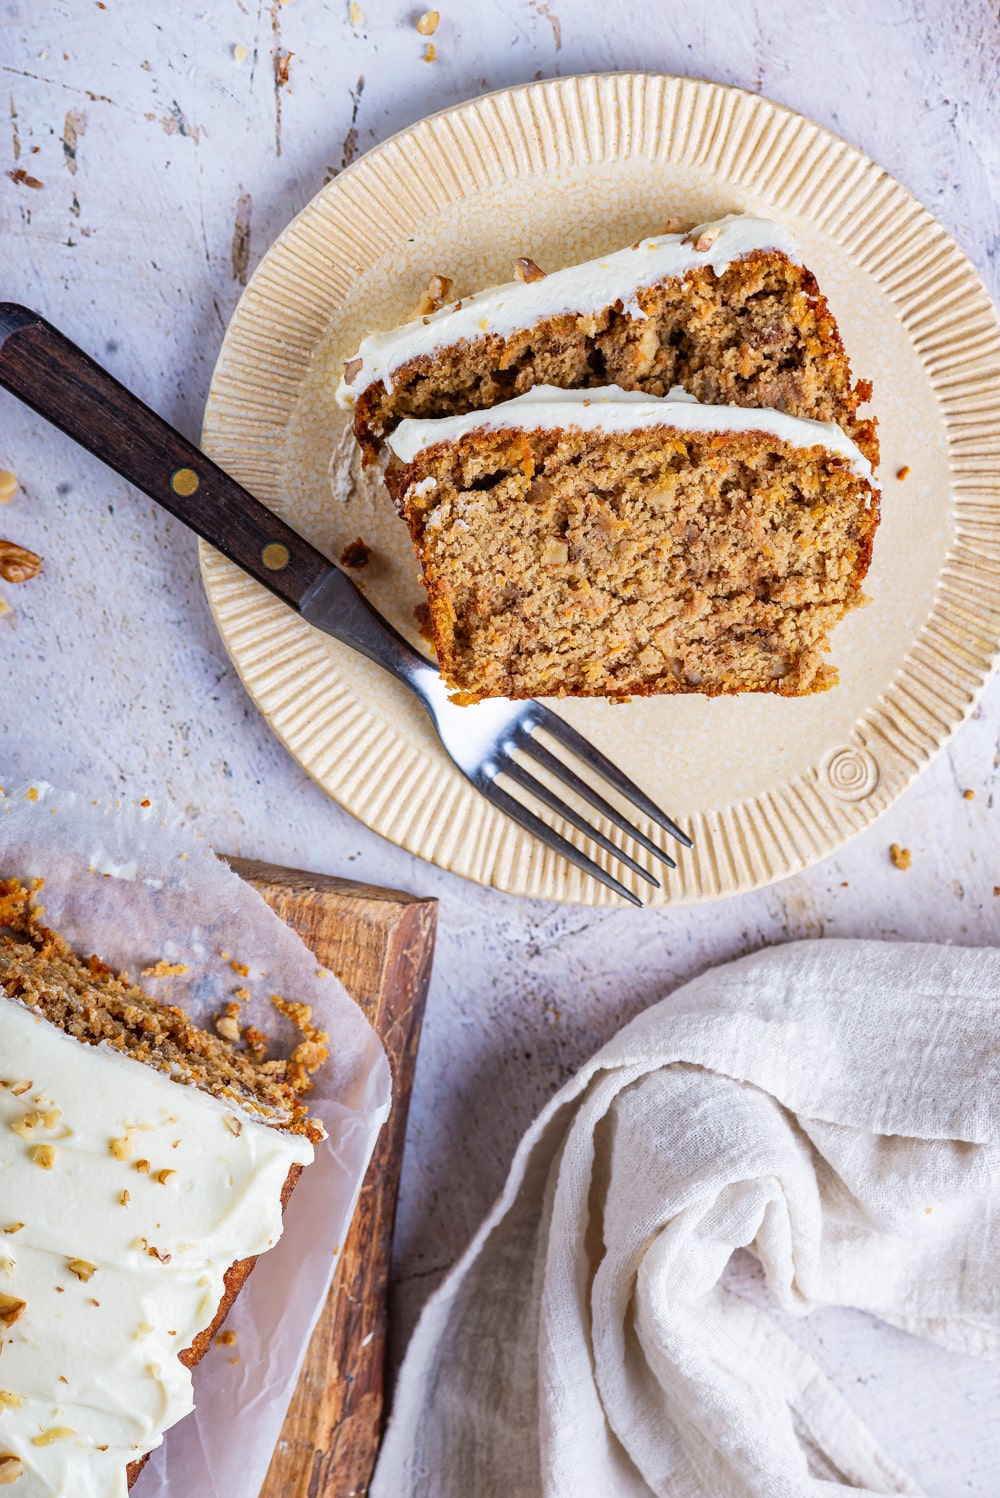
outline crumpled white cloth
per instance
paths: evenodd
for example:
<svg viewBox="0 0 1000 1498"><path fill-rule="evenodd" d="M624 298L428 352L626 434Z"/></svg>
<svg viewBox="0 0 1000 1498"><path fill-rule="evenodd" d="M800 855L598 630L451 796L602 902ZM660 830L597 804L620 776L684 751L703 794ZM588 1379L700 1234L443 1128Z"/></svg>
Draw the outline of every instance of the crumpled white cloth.
<svg viewBox="0 0 1000 1498"><path fill-rule="evenodd" d="M774 948L707 973L632 1021L551 1100L518 1149L505 1191L463 1259L427 1305L405 1360L371 1498L743 1498L794 1498L847 1491L918 1494L921 1490L881 1453L869 1431L771 1317L718 1283L734 1249L750 1247L781 1310L801 1314L822 1305L854 1306L950 1348L991 1357L1000 1344L1000 951L826 940Z"/></svg>

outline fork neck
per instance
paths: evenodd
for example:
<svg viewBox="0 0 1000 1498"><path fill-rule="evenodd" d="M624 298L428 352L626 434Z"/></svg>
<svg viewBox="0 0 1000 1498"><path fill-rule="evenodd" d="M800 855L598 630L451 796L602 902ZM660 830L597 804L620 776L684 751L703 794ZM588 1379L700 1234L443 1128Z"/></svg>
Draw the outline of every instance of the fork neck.
<svg viewBox="0 0 1000 1498"><path fill-rule="evenodd" d="M430 710L442 684L437 667L414 649L404 637L382 618L350 578L337 567L331 566L310 588L300 601L299 612L306 621L359 652L413 690Z"/></svg>

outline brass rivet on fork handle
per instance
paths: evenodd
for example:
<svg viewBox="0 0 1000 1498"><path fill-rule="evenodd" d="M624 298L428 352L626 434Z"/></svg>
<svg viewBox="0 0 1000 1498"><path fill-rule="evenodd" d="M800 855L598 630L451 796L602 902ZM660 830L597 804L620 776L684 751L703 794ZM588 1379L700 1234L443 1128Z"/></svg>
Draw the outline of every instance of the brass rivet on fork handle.
<svg viewBox="0 0 1000 1498"><path fill-rule="evenodd" d="M171 487L175 493L183 497L188 497L194 494L198 489L200 482L198 475L191 468L181 467L174 472L171 477Z"/></svg>

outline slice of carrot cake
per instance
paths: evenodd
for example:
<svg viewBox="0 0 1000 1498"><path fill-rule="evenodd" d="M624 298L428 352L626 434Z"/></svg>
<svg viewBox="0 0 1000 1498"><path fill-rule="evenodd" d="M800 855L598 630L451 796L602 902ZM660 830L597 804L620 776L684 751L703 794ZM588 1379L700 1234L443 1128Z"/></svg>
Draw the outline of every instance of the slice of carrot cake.
<svg viewBox="0 0 1000 1498"><path fill-rule="evenodd" d="M369 462L401 419L438 417L489 408L542 384L571 389L612 385L664 397L676 384L702 402L768 408L841 426L873 464L877 461L875 425L857 416L858 405L871 396L868 382L854 383L835 320L790 232L780 224L743 215L730 215L718 222L646 239L610 255L544 275L531 261L516 262L525 278L440 306L452 283L439 276L424 306L439 306L398 328L368 336L347 364L336 396L341 406L353 410L355 433Z"/></svg>
<svg viewBox="0 0 1000 1498"><path fill-rule="evenodd" d="M620 696L686 692L802 695L832 686L837 672L823 661L831 628L859 602L880 512L868 457L839 427L769 410L699 405L680 390L664 400L612 387L583 393L540 387L490 410L433 420L406 419L390 435L386 485L409 526L422 566L438 660L446 681L467 703L489 696Z"/></svg>
<svg viewBox="0 0 1000 1498"><path fill-rule="evenodd" d="M122 1498L164 1431L193 1409L190 1368L201 1358L261 1252L274 1245L281 1233L283 1208L322 1131L301 1100L310 1076L326 1055L324 1040L299 1013L305 1039L288 1061L266 1061L259 1038L245 1050L194 1025L182 1009L159 1003L93 958L82 959L39 921L26 889L12 880L0 881L0 1482L20 1498Z"/></svg>

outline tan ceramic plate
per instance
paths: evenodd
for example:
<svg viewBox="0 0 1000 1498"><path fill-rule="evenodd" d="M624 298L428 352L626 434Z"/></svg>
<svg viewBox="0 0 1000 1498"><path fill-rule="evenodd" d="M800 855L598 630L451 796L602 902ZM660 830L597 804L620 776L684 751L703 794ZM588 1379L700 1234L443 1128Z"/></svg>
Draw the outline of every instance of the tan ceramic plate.
<svg viewBox="0 0 1000 1498"><path fill-rule="evenodd" d="M883 521L867 586L874 602L845 621L833 638L841 685L805 700L685 697L560 705L567 716L689 828L696 842L658 898L671 902L707 899L767 884L829 853L885 809L969 712L990 668L1000 637L1000 348L996 315L974 270L936 221L874 163L809 121L756 96L710 83L662 76L621 74L556 80L494 94L430 118L374 150L324 188L270 249L238 306L220 355L205 416L204 447L219 462L332 558L359 535L375 550L363 579L375 604L417 643L413 609L422 596L407 532L378 486L357 480L344 416L333 401L336 376L364 334L405 319L432 271L449 274L458 296L509 277L512 256L529 255L548 269L611 250L658 230L670 214L702 221L736 209L777 218L793 227L839 321L856 373L873 379L882 441ZM275 732L314 779L366 825L413 852L472 879L524 895L605 904L616 898L532 840L474 793L442 753L416 702L378 669L310 628L207 546L201 564L214 617L243 682Z"/></svg>

